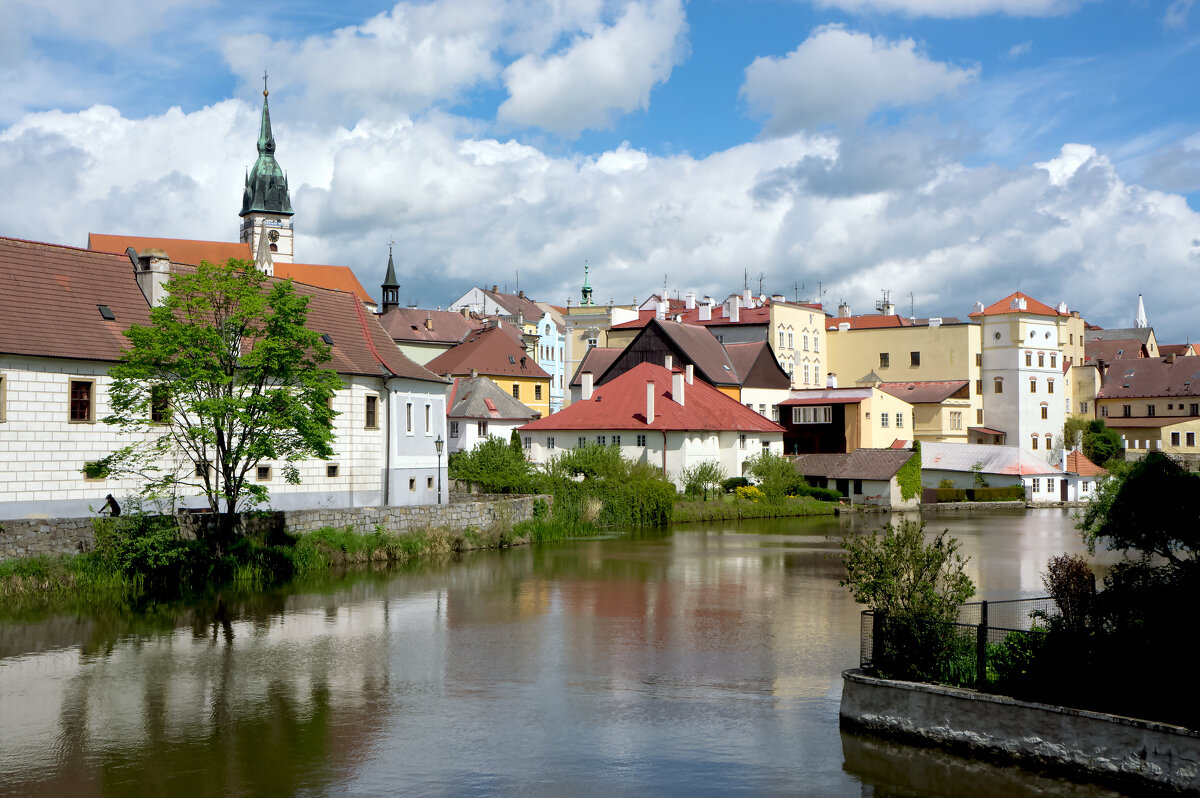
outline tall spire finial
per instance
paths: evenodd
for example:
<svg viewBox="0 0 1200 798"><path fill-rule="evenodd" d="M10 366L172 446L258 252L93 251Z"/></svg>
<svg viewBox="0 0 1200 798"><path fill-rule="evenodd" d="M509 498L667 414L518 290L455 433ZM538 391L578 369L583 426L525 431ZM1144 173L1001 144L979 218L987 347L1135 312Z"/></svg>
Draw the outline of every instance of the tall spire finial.
<svg viewBox="0 0 1200 798"><path fill-rule="evenodd" d="M264 69L263 80L264 84L263 95L265 98L269 94L267 85L268 75L267 71Z"/></svg>
<svg viewBox="0 0 1200 798"><path fill-rule="evenodd" d="M1148 327L1149 325L1144 306L1142 294L1139 293L1138 298L1138 302L1135 317L1134 327L1139 329Z"/></svg>
<svg viewBox="0 0 1200 798"><path fill-rule="evenodd" d="M581 306L590 306L594 304L592 298L592 288L589 279L589 265L587 260L585 260L585 278L581 293Z"/></svg>

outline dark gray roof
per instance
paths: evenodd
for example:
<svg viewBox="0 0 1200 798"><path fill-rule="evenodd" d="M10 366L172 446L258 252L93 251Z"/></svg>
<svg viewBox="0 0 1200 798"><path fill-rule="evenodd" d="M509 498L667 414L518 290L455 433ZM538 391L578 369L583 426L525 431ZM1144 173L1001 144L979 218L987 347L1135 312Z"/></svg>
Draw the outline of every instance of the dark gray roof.
<svg viewBox="0 0 1200 798"><path fill-rule="evenodd" d="M539 414L517 400L486 377L456 379L450 397L450 405L447 414L450 418L520 420L527 421L537 418ZM488 400L492 406L488 407Z"/></svg>
<svg viewBox="0 0 1200 798"><path fill-rule="evenodd" d="M796 455L793 459L793 465L797 472L805 476L816 476L841 479L890 480L912 456L913 452L907 449L877 449L861 448L849 453L811 454Z"/></svg>
<svg viewBox="0 0 1200 798"><path fill-rule="evenodd" d="M1085 331L1085 342L1100 340L1121 340L1136 339L1144 345L1148 345L1150 337L1153 332L1153 328L1140 328L1098 329L1089 329Z"/></svg>

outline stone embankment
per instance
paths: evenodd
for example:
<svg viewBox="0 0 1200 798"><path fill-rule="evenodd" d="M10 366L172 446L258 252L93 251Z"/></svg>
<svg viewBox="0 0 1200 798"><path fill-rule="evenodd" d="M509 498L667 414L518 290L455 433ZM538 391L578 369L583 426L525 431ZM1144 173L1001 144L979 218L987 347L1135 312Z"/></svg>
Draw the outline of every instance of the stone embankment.
<svg viewBox="0 0 1200 798"><path fill-rule="evenodd" d="M475 495L451 496L450 502L440 505L398 506L346 508L324 508L256 513L243 520L249 529L281 528L293 534L309 533L325 527L349 528L370 533L378 527L390 532L402 532L423 529L443 529L454 531L500 527L509 528L522 521L532 518L536 502L552 503L552 496ZM79 518L0 520L0 560L41 555L73 554L91 550L94 544L93 518ZM186 513L179 516L182 534L192 536L205 515Z"/></svg>

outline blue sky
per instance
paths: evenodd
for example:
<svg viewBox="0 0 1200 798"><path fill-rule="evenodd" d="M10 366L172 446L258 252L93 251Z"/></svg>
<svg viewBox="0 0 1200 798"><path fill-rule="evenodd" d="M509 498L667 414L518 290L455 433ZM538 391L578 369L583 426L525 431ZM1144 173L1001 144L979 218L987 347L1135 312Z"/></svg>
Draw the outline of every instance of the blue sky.
<svg viewBox="0 0 1200 798"><path fill-rule="evenodd" d="M1161 341L1181 340L1194 334L1195 263L1200 257L1200 123L1196 91L1200 13L1190 2L1035 0L448 0L436 3L260 3L118 0L108 4L0 0L0 173L11 190L0 201L0 234L83 245L89 231L220 239L235 237L242 171L252 160L263 69L270 70L278 156L292 183L300 260L348 264L375 290L393 239L406 301L445 306L472 284L515 284L556 304L576 295L583 260L591 262L598 296L626 302L660 288L722 295L741 288L743 271L763 275L767 291L803 284L803 295L869 310L882 289L912 300L918 315L966 316L972 305L1021 289L1051 304L1064 300L1101 326L1128 326L1140 291Z"/></svg>

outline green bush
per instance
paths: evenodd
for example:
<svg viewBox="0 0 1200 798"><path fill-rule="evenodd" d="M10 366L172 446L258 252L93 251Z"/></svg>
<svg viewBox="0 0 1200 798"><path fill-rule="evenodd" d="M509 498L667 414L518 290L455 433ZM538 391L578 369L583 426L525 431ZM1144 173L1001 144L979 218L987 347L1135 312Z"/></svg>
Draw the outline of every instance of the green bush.
<svg viewBox="0 0 1200 798"><path fill-rule="evenodd" d="M476 485L488 493L510 493L529 492L529 482L532 470L519 446L515 449L501 438L489 438L480 442L471 451L454 453L448 460L448 475L452 478Z"/></svg>
<svg viewBox="0 0 1200 798"><path fill-rule="evenodd" d="M1011 501L1025 500L1025 491L1022 485L1002 487L978 487L973 489L973 500L980 502Z"/></svg>
<svg viewBox="0 0 1200 798"><path fill-rule="evenodd" d="M722 490L726 493L732 493L739 487L749 486L749 480L744 477L737 476L726 479L721 483Z"/></svg>
<svg viewBox="0 0 1200 798"><path fill-rule="evenodd" d="M967 501L967 494L966 490L953 488L937 488L937 503L950 502L963 502Z"/></svg>
<svg viewBox="0 0 1200 798"><path fill-rule="evenodd" d="M162 585L182 579L185 568L193 558L195 545L181 539L175 518L168 516L150 515L135 511L118 517L93 518L95 541L94 556L101 563L126 576L142 578L152 585Z"/></svg>
<svg viewBox="0 0 1200 798"><path fill-rule="evenodd" d="M939 482L937 487L941 489L953 489L954 485L953 481L949 479L943 479L939 481Z"/></svg>

